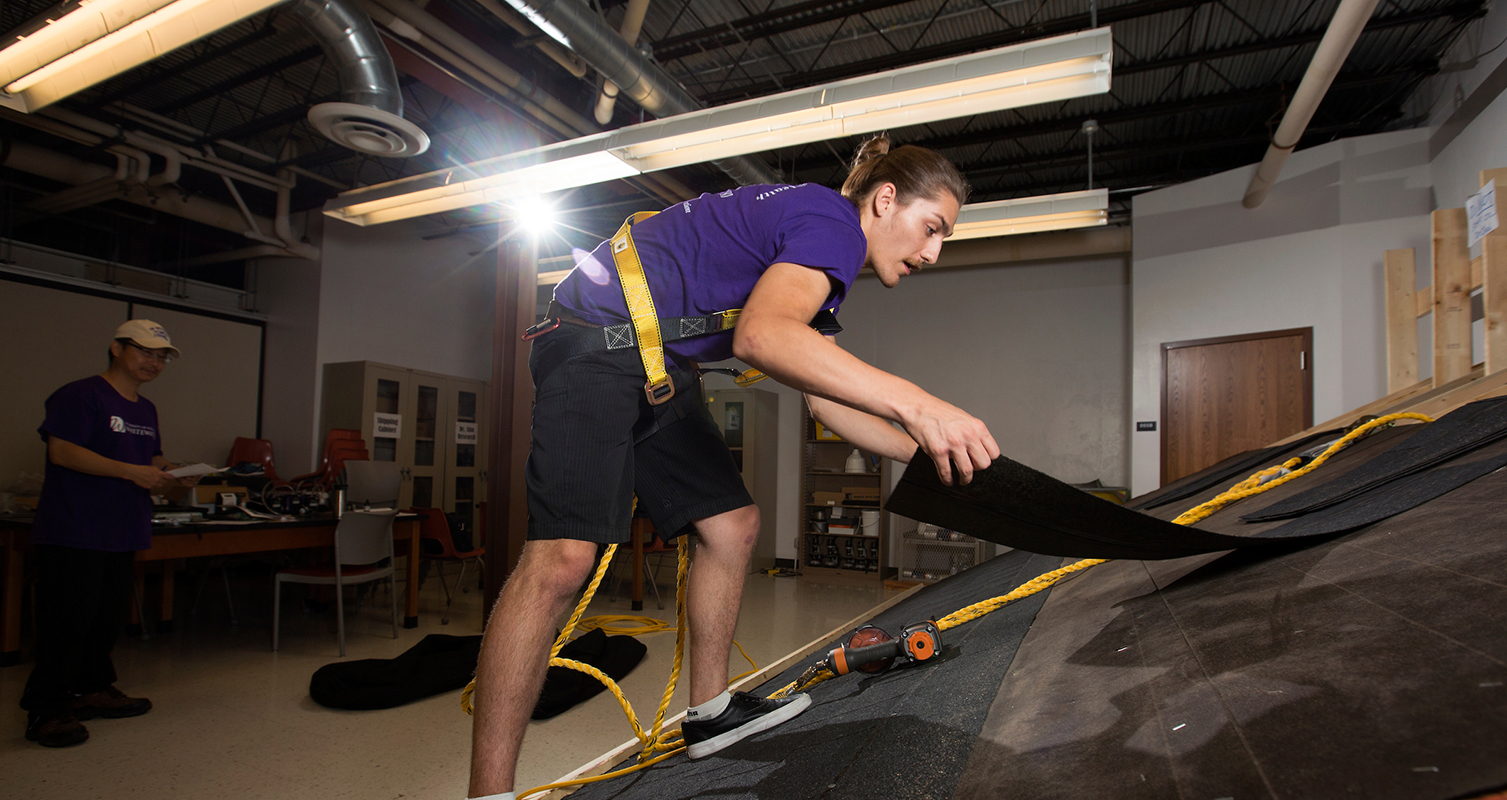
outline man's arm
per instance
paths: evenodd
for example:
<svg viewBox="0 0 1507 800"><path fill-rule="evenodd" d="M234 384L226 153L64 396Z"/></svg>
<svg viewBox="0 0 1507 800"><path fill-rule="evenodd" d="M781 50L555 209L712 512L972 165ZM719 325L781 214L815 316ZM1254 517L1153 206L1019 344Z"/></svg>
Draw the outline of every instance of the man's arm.
<svg viewBox="0 0 1507 800"><path fill-rule="evenodd" d="M983 422L929 394L912 383L864 363L809 327L809 322L827 298L831 286L825 272L790 263L778 263L770 267L755 286L734 330L734 355L793 388L876 417L899 423L916 443L934 459L943 482L952 483L950 462L956 465L962 483L970 482L975 469L985 469L1000 452ZM862 438L886 436L874 425L851 424L859 418L838 416L834 429L846 435L856 433ZM904 443L888 437L870 442L871 449L888 454ZM842 431L845 421L852 430Z"/></svg>
<svg viewBox="0 0 1507 800"><path fill-rule="evenodd" d="M815 419L847 441L865 450L902 463L909 463L918 445L910 436L892 426L890 422L868 413L807 393L805 398Z"/></svg>
<svg viewBox="0 0 1507 800"><path fill-rule="evenodd" d="M135 465L107 458L79 445L74 444L54 435L48 435L48 457L51 462L63 467L88 474L125 479L149 490L155 490L175 480L156 465Z"/></svg>

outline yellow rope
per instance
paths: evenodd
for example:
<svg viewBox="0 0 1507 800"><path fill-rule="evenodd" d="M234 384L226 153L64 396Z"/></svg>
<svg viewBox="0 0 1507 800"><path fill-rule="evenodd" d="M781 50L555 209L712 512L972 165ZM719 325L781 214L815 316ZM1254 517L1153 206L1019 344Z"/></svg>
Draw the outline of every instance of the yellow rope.
<svg viewBox="0 0 1507 800"><path fill-rule="evenodd" d="M558 788L588 784L629 774L664 761L685 749L678 730L661 733L664 715L671 699L681 668L685 627L685 589L689 558L685 537L679 541L679 568L677 574L677 641L672 674L650 732L643 732L629 702L613 680L590 665L554 657L600 583L616 546L610 547L570 622L552 650L550 665L576 669L599 679L617 697L637 737L645 746L636 765L598 776L549 784L518 793L518 800ZM1177 517L1173 523L1191 526L1230 504L1267 491L1306 474L1322 465L1333 455L1378 428L1404 418L1432 422L1429 416L1410 412L1384 416L1360 426L1326 448L1324 452L1308 464L1296 469L1301 460L1294 457L1280 466L1259 471L1214 498ZM1006 594L969 605L938 620L939 629L946 630L977 619L1008 604L1043 591L1072 574L1109 561L1105 559L1084 559L1035 577ZM769 697L777 698L808 689L837 675L825 667L773 692ZM470 697L475 681L463 693L462 706L470 713ZM619 617L604 617L595 619L614 620ZM624 617L635 622L644 618ZM662 623L651 630L663 630ZM738 649L748 658L739 644Z"/></svg>

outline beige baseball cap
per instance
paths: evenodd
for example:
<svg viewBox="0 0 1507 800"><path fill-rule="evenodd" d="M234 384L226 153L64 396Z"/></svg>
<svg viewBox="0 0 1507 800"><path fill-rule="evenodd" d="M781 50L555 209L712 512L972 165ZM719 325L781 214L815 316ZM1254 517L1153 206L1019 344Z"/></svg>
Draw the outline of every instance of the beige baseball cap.
<svg viewBox="0 0 1507 800"><path fill-rule="evenodd" d="M181 358L181 352L171 344L170 338L165 329L157 323L144 319L135 319L124 323L117 328L114 338L131 340L137 344L148 349L165 349L171 351L172 358Z"/></svg>

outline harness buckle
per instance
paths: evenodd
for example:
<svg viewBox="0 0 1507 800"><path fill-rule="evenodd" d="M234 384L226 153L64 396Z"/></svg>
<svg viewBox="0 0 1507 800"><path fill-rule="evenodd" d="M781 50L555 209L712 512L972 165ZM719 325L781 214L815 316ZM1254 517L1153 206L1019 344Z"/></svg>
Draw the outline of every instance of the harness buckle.
<svg viewBox="0 0 1507 800"><path fill-rule="evenodd" d="M521 337L521 341L530 341L561 326L561 318L547 318L528 328Z"/></svg>
<svg viewBox="0 0 1507 800"><path fill-rule="evenodd" d="M667 375L658 382L651 380L646 382L644 389L650 405L659 405L671 399L675 393L672 379Z"/></svg>

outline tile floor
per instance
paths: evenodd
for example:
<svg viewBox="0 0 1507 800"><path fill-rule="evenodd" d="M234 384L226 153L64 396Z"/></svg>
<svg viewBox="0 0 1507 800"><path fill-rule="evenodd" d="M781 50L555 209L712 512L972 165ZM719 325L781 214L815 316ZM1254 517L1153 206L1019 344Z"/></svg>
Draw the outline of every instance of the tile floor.
<svg viewBox="0 0 1507 800"><path fill-rule="evenodd" d="M23 739L25 716L17 705L30 663L0 670L0 798L323 798L465 798L472 722L459 708L459 690L386 711L339 711L318 706L308 696L308 679L316 668L338 660L333 611L312 614L302 609L300 587L285 588L281 651L270 652L271 591L266 572L243 565L232 583L240 625L231 625L217 574L205 589L195 616L187 613L197 575L180 574L177 630L145 640L123 636L114 651L120 689L153 699L154 711L137 719L88 721L91 740L74 748L46 749ZM893 596L879 588L831 587L804 579L757 575L749 577L736 639L762 667ZM520 764L519 788L548 783L633 737L630 728L609 692L550 720L532 723ZM347 659L395 657L430 633L465 635L481 633L480 599L476 589L458 596L450 625L439 625L444 595L432 576L421 589L419 626L390 639L386 597L347 612ZM644 662L620 684L640 716L651 720L667 679L674 646L674 630L643 637L649 651ZM588 614L640 614L673 621L673 597L662 612L650 597L643 612L632 612L625 595L613 600L606 585ZM675 714L685 707L683 686L669 708ZM747 664L734 652L731 674L745 672Z"/></svg>

